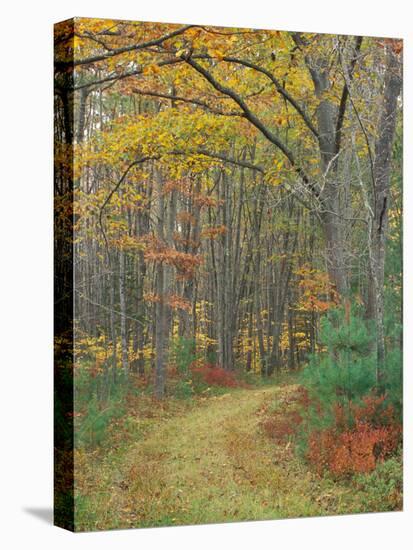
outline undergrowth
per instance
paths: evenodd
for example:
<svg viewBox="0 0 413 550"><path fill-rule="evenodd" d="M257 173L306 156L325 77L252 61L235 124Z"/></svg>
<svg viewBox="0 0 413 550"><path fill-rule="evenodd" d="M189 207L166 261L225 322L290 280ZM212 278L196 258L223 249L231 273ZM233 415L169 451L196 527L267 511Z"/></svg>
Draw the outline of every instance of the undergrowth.
<svg viewBox="0 0 413 550"><path fill-rule="evenodd" d="M376 385L376 359L373 345L374 335L369 324L356 314L345 320L343 311L337 310L323 320L320 335L320 345L324 346L324 352L311 356L308 365L298 377L299 385L289 396L269 409L261 423L262 430L277 444L293 445L298 456L305 460L319 476L330 476L334 479L357 479L360 484L364 478L367 485L383 473L397 469L394 457L400 452L402 442L401 359L398 349L390 350L387 355L383 378L380 389ZM399 497L389 499L393 506Z"/></svg>

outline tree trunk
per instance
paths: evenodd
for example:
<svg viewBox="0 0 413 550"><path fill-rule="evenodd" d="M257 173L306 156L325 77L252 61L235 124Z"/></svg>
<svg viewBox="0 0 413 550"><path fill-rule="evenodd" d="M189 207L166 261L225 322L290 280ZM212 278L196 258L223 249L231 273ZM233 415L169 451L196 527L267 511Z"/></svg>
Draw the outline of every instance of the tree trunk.
<svg viewBox="0 0 413 550"><path fill-rule="evenodd" d="M114 312L115 304L115 284L114 275L112 272L109 276L109 283L110 305L110 321L111 337L113 349L112 354L112 373L113 381L116 382L117 376L117 338L115 320L115 310ZM111 265L111 262L108 264Z"/></svg>
<svg viewBox="0 0 413 550"><path fill-rule="evenodd" d="M128 348L127 334L126 323L126 310L125 287L125 258L123 249L121 249L119 253L119 287L120 309L121 342L121 346L122 366L125 377L127 377L129 373Z"/></svg>
<svg viewBox="0 0 413 550"><path fill-rule="evenodd" d="M397 102L401 89L402 81L399 64L396 55L389 46L387 54L387 63L384 84L383 104L379 126L379 136L375 146L374 177L374 189L373 220L371 225L370 252L370 282L369 294L370 304L368 308L369 315L374 317L376 326L377 364L376 374L378 388L382 386L385 358L384 307L384 283L385 249L388 221L388 212L390 196L390 172L392 157L392 149L396 125Z"/></svg>
<svg viewBox="0 0 413 550"><path fill-rule="evenodd" d="M321 207L320 217L326 244L326 256L328 269L331 279L335 286L337 291L341 298L345 298L348 293L348 287L344 254L345 246L343 237L342 218L340 199L340 187L337 179L338 157L339 151L336 150L336 131L337 109L329 100L323 98L323 94L330 90L329 66L328 59L320 59L315 61L311 71L316 94L320 101L317 110L317 115L319 138L321 183L324 188L320 197Z"/></svg>
<svg viewBox="0 0 413 550"><path fill-rule="evenodd" d="M162 261L158 261L156 267L156 280L155 287L157 299L155 309L155 351L156 355L155 366L155 397L161 400L164 396L165 390L165 356L167 311L165 301L165 268ZM161 174L157 171L155 175L158 207L157 218L158 216L157 231L157 238L160 243L164 243L164 228L165 222L163 184Z"/></svg>

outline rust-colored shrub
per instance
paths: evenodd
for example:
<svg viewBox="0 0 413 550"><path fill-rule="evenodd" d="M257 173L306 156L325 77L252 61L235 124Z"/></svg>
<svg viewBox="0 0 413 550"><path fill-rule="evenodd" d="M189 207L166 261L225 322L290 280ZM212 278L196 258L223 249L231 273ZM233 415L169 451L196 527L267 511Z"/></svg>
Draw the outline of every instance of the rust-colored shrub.
<svg viewBox="0 0 413 550"><path fill-rule="evenodd" d="M299 428L303 422L308 408L313 405L308 392L304 387L300 386L286 397L283 401L279 411L273 411L270 416L261 422L261 426L267 436L274 440L277 443L281 443L295 436Z"/></svg>
<svg viewBox="0 0 413 550"><path fill-rule="evenodd" d="M281 443L297 433L297 429L303 420L302 416L296 410L286 411L288 412L274 414L262 422L262 427L267 436L274 440L277 443Z"/></svg>
<svg viewBox="0 0 413 550"><path fill-rule="evenodd" d="M401 426L393 407L386 403L386 397L373 394L366 396L359 405L351 402L346 404L336 403L333 409L333 423L327 428L314 428L314 422L326 420L324 408L320 402L314 401L304 387L300 386L283 401L278 410L274 411L261 422L262 429L277 445L295 437L297 443L300 436L306 438L306 457L320 475L327 471L337 477L349 476L358 473L368 473L374 471L377 464L388 458L395 452L401 441Z"/></svg>
<svg viewBox="0 0 413 550"><path fill-rule="evenodd" d="M320 474L326 469L337 476L344 476L356 473L368 473L373 471L378 463L389 457L397 448L401 439L401 427L390 404L385 406L385 396L370 395L364 399L361 405L350 403L347 408L337 404L334 411L335 419L333 426L327 429L314 431L309 435L307 457Z"/></svg>
<svg viewBox="0 0 413 550"><path fill-rule="evenodd" d="M400 429L397 425L375 428L368 424L357 423L355 427L340 434L333 429L322 430L313 432L310 437L307 457L321 475L323 470L328 470L336 476L343 476L358 473L368 473L374 470L377 463L389 457L396 449L400 440Z"/></svg>
<svg viewBox="0 0 413 550"><path fill-rule="evenodd" d="M240 386L236 378L234 373L232 371L228 371L216 365L210 364L205 364L203 365L192 369L193 374L200 377L201 381L210 386L229 387L235 387Z"/></svg>

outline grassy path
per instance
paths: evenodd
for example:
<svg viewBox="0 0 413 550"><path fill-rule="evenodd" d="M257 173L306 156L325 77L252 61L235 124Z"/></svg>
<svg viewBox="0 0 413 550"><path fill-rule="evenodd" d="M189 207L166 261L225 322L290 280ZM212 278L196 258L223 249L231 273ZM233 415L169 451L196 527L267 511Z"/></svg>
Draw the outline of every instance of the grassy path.
<svg viewBox="0 0 413 550"><path fill-rule="evenodd" d="M240 389L221 396L208 399L182 414L154 420L145 435L125 449L113 452L98 466L91 467L80 490L83 495L79 500L78 524L81 529L94 529L203 523L293 517L339 513L349 489L335 485L333 495L331 481L317 479L292 453L288 446L277 447L262 433L258 425L262 417L260 413L266 406L286 398L295 386L273 386L259 389Z"/></svg>

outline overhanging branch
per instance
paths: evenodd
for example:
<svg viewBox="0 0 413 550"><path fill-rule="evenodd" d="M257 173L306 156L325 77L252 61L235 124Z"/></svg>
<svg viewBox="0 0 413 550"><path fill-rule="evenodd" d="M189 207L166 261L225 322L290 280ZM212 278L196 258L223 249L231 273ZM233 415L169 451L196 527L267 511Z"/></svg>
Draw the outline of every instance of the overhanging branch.
<svg viewBox="0 0 413 550"><path fill-rule="evenodd" d="M237 58L224 56L222 59L223 62L238 64L254 70L263 74L273 83L278 93L283 96L286 101L292 106L301 117L306 125L316 138L318 138L318 131L311 121L309 117L304 110L285 88L281 84L275 76L267 69L249 61ZM201 56L192 56L195 58L199 58L212 59L212 57L208 55L203 55Z"/></svg>
<svg viewBox="0 0 413 550"><path fill-rule="evenodd" d="M137 44L130 45L111 50L101 54L81 59L76 59L69 61L55 61L55 67L59 69L63 69L67 67L86 65L108 59L128 52L140 50L149 47L162 44L164 42L169 39L182 34L189 29L194 27L196 25L186 25L179 28L158 38Z"/></svg>
<svg viewBox="0 0 413 550"><path fill-rule="evenodd" d="M222 161L222 162L227 163L259 172L259 173L263 174L266 172L262 166L254 164L244 160L235 159L219 153L214 153L202 148L191 151L177 150L171 151L167 154L176 155L192 155L196 154L205 156Z"/></svg>
<svg viewBox="0 0 413 550"><path fill-rule="evenodd" d="M277 136L267 128L263 122L253 113L243 99L233 90L220 84L212 75L212 74L188 55L185 55L181 57L200 74L218 91L234 100L241 108L244 113L246 119L252 124L274 145L283 153L302 180L315 195L318 196L318 190L316 185L310 181L303 169L297 163L293 154L283 142L279 140Z"/></svg>
<svg viewBox="0 0 413 550"><path fill-rule="evenodd" d="M133 88L132 92L137 94L166 99L173 101L183 102L193 104L207 109L211 112L223 116L232 116L245 117L244 113L239 111L232 111L226 112L215 108L206 103L196 99L187 98L180 96L172 94L166 94L158 92L148 91Z"/></svg>

